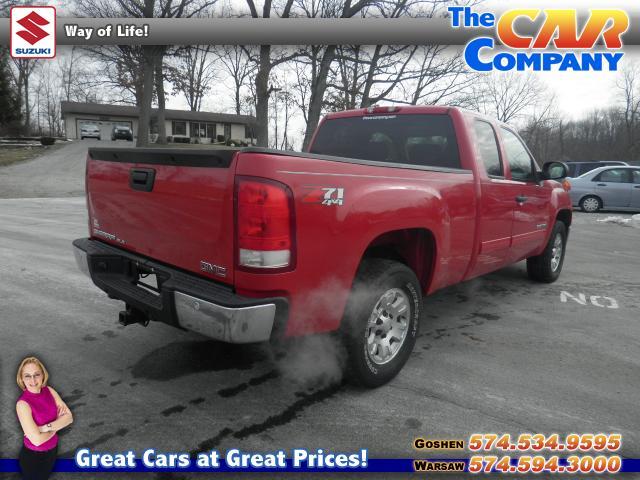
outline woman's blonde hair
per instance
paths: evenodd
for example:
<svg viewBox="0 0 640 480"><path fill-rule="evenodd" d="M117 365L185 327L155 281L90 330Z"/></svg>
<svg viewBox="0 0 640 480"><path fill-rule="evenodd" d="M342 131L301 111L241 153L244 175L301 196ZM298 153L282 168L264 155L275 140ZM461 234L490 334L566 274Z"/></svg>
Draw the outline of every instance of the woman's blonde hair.
<svg viewBox="0 0 640 480"><path fill-rule="evenodd" d="M21 363L18 369L16 380L18 385L22 390L26 390L26 387L22 377L24 367L28 364L35 364L41 371L43 375L42 387L46 386L48 381L49 375L47 370L43 364L38 358L34 357L26 357Z"/></svg>

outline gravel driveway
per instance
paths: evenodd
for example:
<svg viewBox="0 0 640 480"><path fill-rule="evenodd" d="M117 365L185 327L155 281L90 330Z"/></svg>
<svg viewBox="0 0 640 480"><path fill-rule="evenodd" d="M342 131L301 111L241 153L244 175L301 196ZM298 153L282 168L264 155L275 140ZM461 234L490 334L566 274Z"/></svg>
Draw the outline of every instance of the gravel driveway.
<svg viewBox="0 0 640 480"><path fill-rule="evenodd" d="M121 142L90 140L77 140L62 148L28 161L0 168L0 198L68 197L84 195L84 179L86 155L89 147L104 146L116 148L130 147L134 144L130 142Z"/></svg>

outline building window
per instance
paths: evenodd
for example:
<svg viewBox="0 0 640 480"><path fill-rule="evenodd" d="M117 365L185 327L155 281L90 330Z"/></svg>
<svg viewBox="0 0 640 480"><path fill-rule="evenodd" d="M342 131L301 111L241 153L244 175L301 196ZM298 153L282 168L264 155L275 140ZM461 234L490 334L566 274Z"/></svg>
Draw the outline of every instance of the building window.
<svg viewBox="0 0 640 480"><path fill-rule="evenodd" d="M184 121L172 121L172 135L182 135L186 136L187 135L186 128L186 122Z"/></svg>
<svg viewBox="0 0 640 480"><path fill-rule="evenodd" d="M224 124L224 134L225 140L229 140L231 137L231 124Z"/></svg>
<svg viewBox="0 0 640 480"><path fill-rule="evenodd" d="M253 137L253 132L251 126L247 125L245 125L245 139L252 139Z"/></svg>
<svg viewBox="0 0 640 480"><path fill-rule="evenodd" d="M191 122L191 132L189 136L199 138L214 138L216 127L214 123L195 122Z"/></svg>

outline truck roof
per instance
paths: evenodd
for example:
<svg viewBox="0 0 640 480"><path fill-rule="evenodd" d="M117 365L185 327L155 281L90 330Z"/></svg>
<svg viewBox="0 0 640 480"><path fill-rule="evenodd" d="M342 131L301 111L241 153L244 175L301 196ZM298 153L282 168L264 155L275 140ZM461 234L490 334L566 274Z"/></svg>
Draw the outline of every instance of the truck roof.
<svg viewBox="0 0 640 480"><path fill-rule="evenodd" d="M339 118L356 117L368 115L403 114L447 114L453 111L456 111L466 116L470 115L476 117L486 120L501 126L513 127L490 116L479 112L455 106L431 105L386 105L382 106L375 106L364 108L329 113L325 115L324 120Z"/></svg>
<svg viewBox="0 0 640 480"><path fill-rule="evenodd" d="M382 115L386 113L399 114L445 114L457 107L439 106L404 106L386 105L384 106L374 106L370 107L344 111L329 113L324 117L328 119L350 117L369 115L373 114Z"/></svg>

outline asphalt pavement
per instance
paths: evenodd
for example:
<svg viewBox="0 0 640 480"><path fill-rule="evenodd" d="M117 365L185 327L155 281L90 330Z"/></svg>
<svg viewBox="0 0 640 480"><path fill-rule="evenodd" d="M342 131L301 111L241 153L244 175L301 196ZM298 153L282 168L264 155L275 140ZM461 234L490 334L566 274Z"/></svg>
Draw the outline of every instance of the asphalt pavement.
<svg viewBox="0 0 640 480"><path fill-rule="evenodd" d="M529 282L523 262L484 277L452 287L426 298L420 336L410 361L394 381L376 390L359 390L340 379L340 361L331 338L315 337L292 343L284 353L275 353L265 345L226 345L158 323L120 327L116 320L123 303L111 300L76 268L70 242L88 233L84 197L76 196L82 189L84 160L81 151L89 141L55 152L56 159L39 159L0 170L0 230L0 408L0 458L16 458L23 437L15 415L15 401L19 394L14 373L21 358L34 353L44 361L52 375L50 381L73 410L75 422L61 437L60 454L69 458L80 447L116 452L153 448L166 452L240 449L256 452L301 448L355 453L366 447L370 458L411 458L444 456L412 450L414 437L469 439L471 433L622 433L622 457L640 459L640 326L638 311L640 304L640 229L595 221L618 213L589 215L575 212L562 276L552 285ZM42 170L52 160L66 165L61 178ZM457 458L471 455L466 451L447 453ZM38 188L23 183L42 178ZM171 478L191 478L186 473Z"/></svg>

